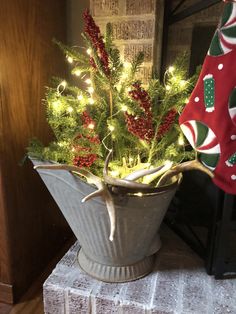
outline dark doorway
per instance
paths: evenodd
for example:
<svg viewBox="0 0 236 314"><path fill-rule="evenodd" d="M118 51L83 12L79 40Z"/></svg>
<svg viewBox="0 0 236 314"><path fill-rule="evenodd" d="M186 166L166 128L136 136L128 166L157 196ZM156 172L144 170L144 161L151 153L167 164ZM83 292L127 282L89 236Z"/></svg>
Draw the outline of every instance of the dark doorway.
<svg viewBox="0 0 236 314"><path fill-rule="evenodd" d="M189 74L193 76L196 71L196 67L200 65L202 65L208 50L216 28L215 25L209 25L205 26L195 26L193 29L191 48L190 63Z"/></svg>

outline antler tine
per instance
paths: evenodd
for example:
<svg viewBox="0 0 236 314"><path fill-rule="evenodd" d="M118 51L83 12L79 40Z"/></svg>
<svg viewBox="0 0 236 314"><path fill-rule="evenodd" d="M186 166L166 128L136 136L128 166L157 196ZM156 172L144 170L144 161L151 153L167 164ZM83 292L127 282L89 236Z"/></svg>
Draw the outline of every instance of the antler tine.
<svg viewBox="0 0 236 314"><path fill-rule="evenodd" d="M34 169L43 169L60 170L66 170L72 172L78 173L80 175L84 177L89 178L95 182L97 182L101 181L99 177L96 176L87 170L85 169L80 168L76 166L65 165L61 164L54 164L52 165L38 165L34 166Z"/></svg>
<svg viewBox="0 0 236 314"><path fill-rule="evenodd" d="M168 180L182 172L188 171L191 170L199 170L205 173L211 177L212 179L214 176L214 175L209 169L204 166L197 160L191 160L193 161L186 162L176 166L165 173L160 179L157 184L157 187L159 187L166 184Z"/></svg>
<svg viewBox="0 0 236 314"><path fill-rule="evenodd" d="M113 151L111 150L110 150L105 160L103 171L103 175L106 176L108 175L108 168L111 157Z"/></svg>
<svg viewBox="0 0 236 314"><path fill-rule="evenodd" d="M112 152L112 150L110 150L110 151L106 158L103 170L104 181L106 184L123 187L130 188L137 188L141 190L146 190L150 188L150 186L146 184L139 183L123 179L120 179L109 176L108 171L108 167Z"/></svg>

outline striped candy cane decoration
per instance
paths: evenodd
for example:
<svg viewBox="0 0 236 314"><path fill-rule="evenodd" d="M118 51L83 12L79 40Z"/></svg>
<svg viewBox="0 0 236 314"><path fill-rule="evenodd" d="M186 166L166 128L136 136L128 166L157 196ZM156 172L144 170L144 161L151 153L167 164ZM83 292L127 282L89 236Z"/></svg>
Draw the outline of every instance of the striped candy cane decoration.
<svg viewBox="0 0 236 314"><path fill-rule="evenodd" d="M181 129L191 145L199 154L199 158L203 164L211 170L215 170L219 160L220 156L220 152L221 152L219 143L213 131L206 125L200 121L190 120L180 125Z"/></svg>
<svg viewBox="0 0 236 314"><path fill-rule="evenodd" d="M231 51L236 47L236 3L226 3L224 10L223 15L218 28L216 31L211 43L210 50L209 48L208 54L212 56L218 56L226 54Z"/></svg>

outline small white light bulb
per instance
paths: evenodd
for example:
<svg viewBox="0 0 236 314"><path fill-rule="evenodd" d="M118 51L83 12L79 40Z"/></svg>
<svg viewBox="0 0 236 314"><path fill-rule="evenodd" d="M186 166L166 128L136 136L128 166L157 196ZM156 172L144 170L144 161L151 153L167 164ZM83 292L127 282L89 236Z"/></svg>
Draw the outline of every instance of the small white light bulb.
<svg viewBox="0 0 236 314"><path fill-rule="evenodd" d="M73 62L73 58L71 56L67 56L67 60L71 65Z"/></svg>
<svg viewBox="0 0 236 314"><path fill-rule="evenodd" d="M65 80L61 82L61 83L59 84L65 88L67 86L67 82Z"/></svg>
<svg viewBox="0 0 236 314"><path fill-rule="evenodd" d="M115 129L116 128L112 125L109 125L108 128L112 133Z"/></svg>
<svg viewBox="0 0 236 314"><path fill-rule="evenodd" d="M114 177L118 177L119 175L119 171L118 170L115 170L111 171L111 176Z"/></svg>
<svg viewBox="0 0 236 314"><path fill-rule="evenodd" d="M88 91L91 95L94 91L94 89L91 85L88 89Z"/></svg>
<svg viewBox="0 0 236 314"><path fill-rule="evenodd" d="M89 48L90 49L86 49L88 50L86 51L88 55L91 55L92 54L92 50Z"/></svg>
<svg viewBox="0 0 236 314"><path fill-rule="evenodd" d="M91 78L90 80L89 78L85 80L86 84L88 84L88 85L92 83Z"/></svg>
<svg viewBox="0 0 236 314"><path fill-rule="evenodd" d="M77 97L77 99L80 101L84 99L82 98L84 98L82 94L79 94Z"/></svg>
<svg viewBox="0 0 236 314"><path fill-rule="evenodd" d="M75 75L79 77L81 75L81 71L80 70L76 70L74 73Z"/></svg>
<svg viewBox="0 0 236 314"><path fill-rule="evenodd" d="M129 62L124 62L124 68L130 68L131 67L131 63Z"/></svg>
<svg viewBox="0 0 236 314"><path fill-rule="evenodd" d="M94 130L95 125L92 123L91 122L88 126L88 128L92 130L93 128Z"/></svg>
<svg viewBox="0 0 236 314"><path fill-rule="evenodd" d="M122 105L121 110L124 111L124 112L128 110L128 107L126 105Z"/></svg>
<svg viewBox="0 0 236 314"><path fill-rule="evenodd" d="M134 160L132 157L129 157L129 163L132 163Z"/></svg>
<svg viewBox="0 0 236 314"><path fill-rule="evenodd" d="M167 85L166 88L166 89L168 92L171 88L171 86Z"/></svg>
<svg viewBox="0 0 236 314"><path fill-rule="evenodd" d="M171 74L172 73L175 71L175 67L174 66L170 66L168 70Z"/></svg>
<svg viewBox="0 0 236 314"><path fill-rule="evenodd" d="M93 98L90 98L89 101L89 102L92 106L95 102Z"/></svg>
<svg viewBox="0 0 236 314"><path fill-rule="evenodd" d="M186 81L184 80L180 80L180 86L183 87L186 85Z"/></svg>
<svg viewBox="0 0 236 314"><path fill-rule="evenodd" d="M178 140L178 144L181 146L184 146L185 143L183 138L181 135Z"/></svg>
<svg viewBox="0 0 236 314"><path fill-rule="evenodd" d="M68 112L71 113L73 112L73 109L70 105L67 109Z"/></svg>

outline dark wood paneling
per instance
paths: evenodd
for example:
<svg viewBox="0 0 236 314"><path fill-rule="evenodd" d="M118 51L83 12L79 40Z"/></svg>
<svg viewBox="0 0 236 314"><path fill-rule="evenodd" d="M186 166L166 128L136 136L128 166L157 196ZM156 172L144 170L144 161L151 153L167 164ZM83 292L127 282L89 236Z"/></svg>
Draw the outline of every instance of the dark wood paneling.
<svg viewBox="0 0 236 314"><path fill-rule="evenodd" d="M64 75L63 57L51 41L53 37L64 41L66 32L66 9L65 0L52 0L48 1L34 0L12 0L10 1L1 1L0 12L0 38L1 42L0 57L0 105L1 111L0 132L1 152L0 219L0 263L1 267L0 276L0 282L6 284L13 285L14 297L18 298L71 234L70 230L58 210L38 176L33 170L30 161L22 167L18 164L25 153L25 149L30 138L36 136L46 143L51 136L46 121L44 107L40 101L44 96L44 86L48 84L51 75Z"/></svg>
<svg viewBox="0 0 236 314"><path fill-rule="evenodd" d="M10 304L13 303L13 289L12 285L8 285L6 284L0 283L0 302L5 302ZM1 310L0 312L1 314Z"/></svg>

